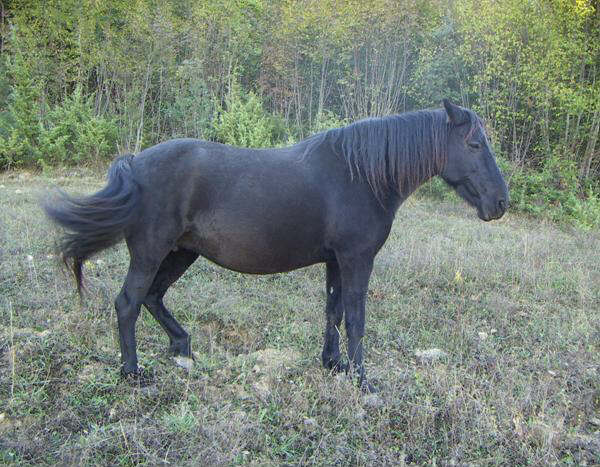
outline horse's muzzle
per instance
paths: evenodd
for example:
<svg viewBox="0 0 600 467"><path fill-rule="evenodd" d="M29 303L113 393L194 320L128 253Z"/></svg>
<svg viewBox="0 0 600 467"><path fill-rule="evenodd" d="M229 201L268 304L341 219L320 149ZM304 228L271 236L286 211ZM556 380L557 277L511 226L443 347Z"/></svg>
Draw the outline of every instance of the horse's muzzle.
<svg viewBox="0 0 600 467"><path fill-rule="evenodd" d="M482 205L478 211L479 218L485 221L489 221L499 219L504 215L507 209L509 204L508 200L504 198L500 198L493 204L495 204L493 208L488 210Z"/></svg>

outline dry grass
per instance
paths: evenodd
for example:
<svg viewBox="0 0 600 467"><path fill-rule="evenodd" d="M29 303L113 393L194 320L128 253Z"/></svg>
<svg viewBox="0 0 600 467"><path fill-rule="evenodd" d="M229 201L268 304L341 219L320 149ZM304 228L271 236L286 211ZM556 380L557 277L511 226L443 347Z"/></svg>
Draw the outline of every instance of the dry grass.
<svg viewBox="0 0 600 467"><path fill-rule="evenodd" d="M124 275L128 260L123 247L102 254L87 266L89 296L81 306L70 283L52 257L52 233L36 204L37 193L51 182L79 192L90 192L102 184L100 178L78 174L52 179L11 173L0 178L0 352L0 463L117 464L421 464L535 465L600 463L600 234L595 231L585 233L512 216L492 224L483 223L464 205L412 199L399 211L391 237L377 259L369 294L366 343L368 371L382 392L376 397L365 397L343 377L332 377L320 367L325 292L323 266L270 277L242 276L199 260L171 290L166 301L193 337L196 365L189 374L166 357L167 338L147 312L138 321L138 348L142 365L155 374L156 383L146 388L134 388L118 378L118 342L112 301ZM416 350L439 348L447 354L429 364L415 357Z"/></svg>

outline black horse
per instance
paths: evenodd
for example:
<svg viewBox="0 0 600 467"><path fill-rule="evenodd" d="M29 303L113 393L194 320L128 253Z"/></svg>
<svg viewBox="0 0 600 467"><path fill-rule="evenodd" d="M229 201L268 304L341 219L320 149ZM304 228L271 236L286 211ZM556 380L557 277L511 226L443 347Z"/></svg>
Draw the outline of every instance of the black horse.
<svg viewBox="0 0 600 467"><path fill-rule="evenodd" d="M136 352L135 325L143 303L168 335L173 354L191 357L190 337L162 303L166 291L200 255L228 269L250 274L268 274L288 271L318 263L326 263L326 324L322 363L327 369L356 371L362 385L366 386L362 342L364 333L366 293L375 257L387 238L398 207L421 183L438 174L488 221L502 217L508 205L508 189L495 161L480 118L472 111L443 100L445 109L425 110L381 118L362 120L342 128L329 130L283 149L246 149L192 139L176 139L148 148L136 156L122 156L110 166L107 186L89 197L73 198L61 192L59 198L44 205L47 215L66 230L59 247L66 264L72 269L81 292L83 262L92 255L124 239L130 252L130 267L116 303L123 375L139 374ZM349 366L341 362L338 328L345 317Z"/></svg>

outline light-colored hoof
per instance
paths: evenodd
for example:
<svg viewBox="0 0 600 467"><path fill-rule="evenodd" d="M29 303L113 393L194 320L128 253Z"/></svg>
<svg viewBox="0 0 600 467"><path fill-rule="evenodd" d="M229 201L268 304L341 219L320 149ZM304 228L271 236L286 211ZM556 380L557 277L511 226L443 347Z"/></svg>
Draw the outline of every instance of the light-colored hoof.
<svg viewBox="0 0 600 467"><path fill-rule="evenodd" d="M174 362L179 366L183 368L188 371L191 371L193 367L194 363L193 359L187 357L179 356L175 356L177 357L173 357Z"/></svg>

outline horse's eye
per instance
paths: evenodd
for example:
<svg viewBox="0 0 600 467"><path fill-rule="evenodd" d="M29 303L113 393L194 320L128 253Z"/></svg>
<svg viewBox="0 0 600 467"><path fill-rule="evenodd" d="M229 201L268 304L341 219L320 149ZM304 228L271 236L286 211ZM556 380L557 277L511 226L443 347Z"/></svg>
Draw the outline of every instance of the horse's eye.
<svg viewBox="0 0 600 467"><path fill-rule="evenodd" d="M472 149L476 149L477 150L481 148L481 144L477 142L469 142L468 144Z"/></svg>

